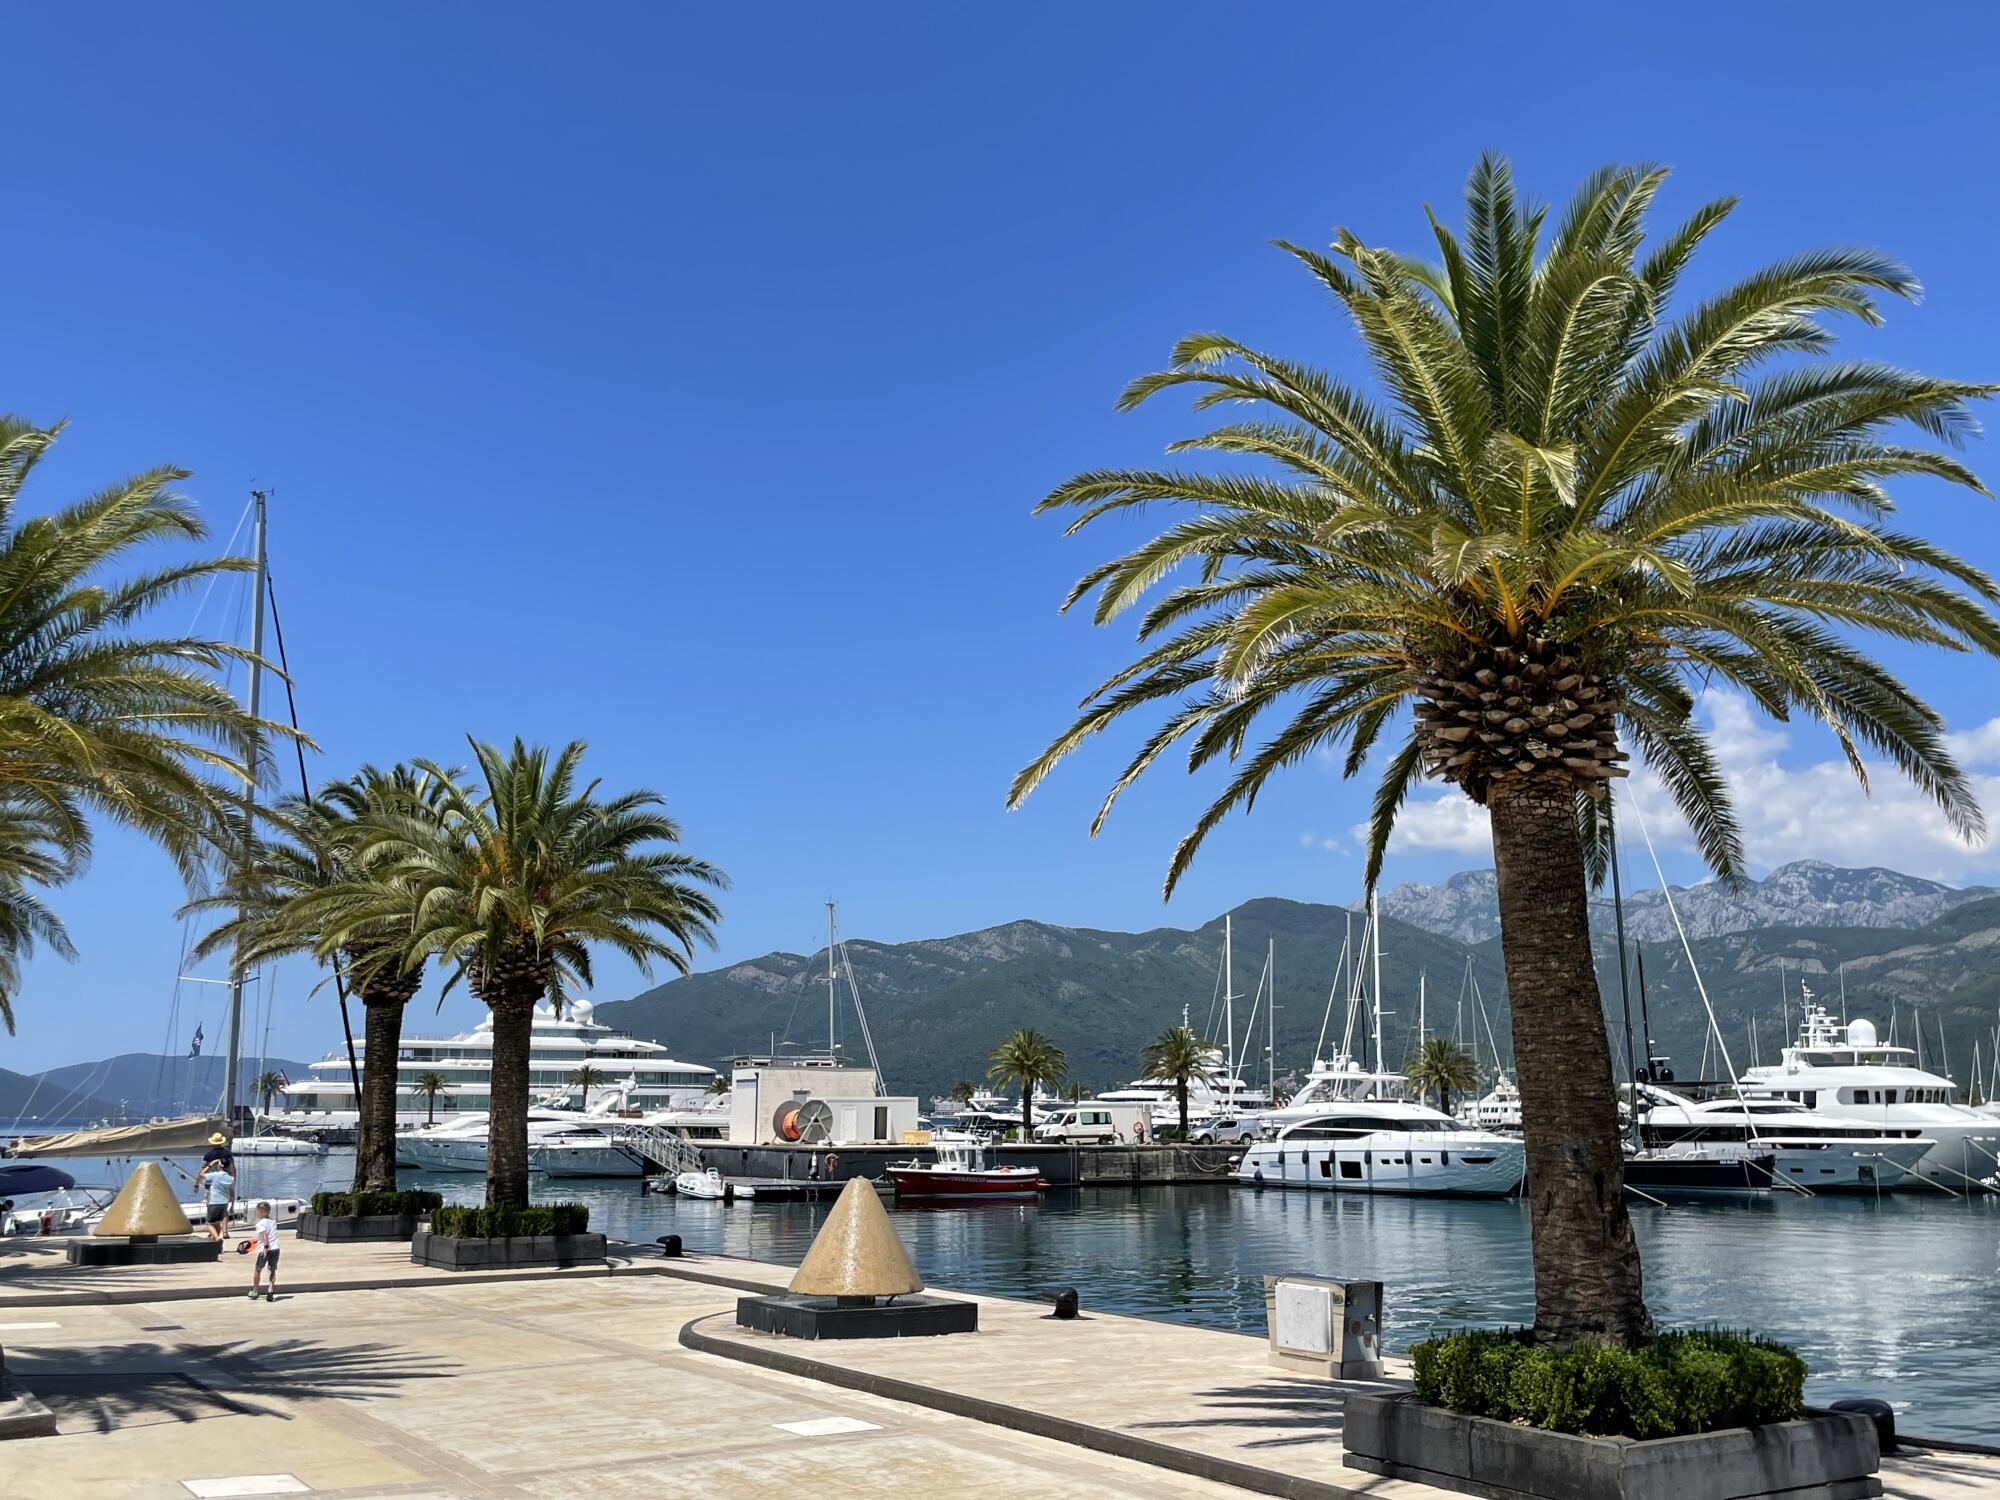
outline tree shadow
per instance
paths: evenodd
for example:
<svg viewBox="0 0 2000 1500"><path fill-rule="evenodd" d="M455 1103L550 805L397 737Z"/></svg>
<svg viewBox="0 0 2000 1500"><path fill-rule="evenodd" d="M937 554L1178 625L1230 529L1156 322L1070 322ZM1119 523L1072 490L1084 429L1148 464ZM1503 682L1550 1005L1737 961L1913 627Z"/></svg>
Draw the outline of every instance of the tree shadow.
<svg viewBox="0 0 2000 1500"><path fill-rule="evenodd" d="M281 1405L265 1403L323 1400L366 1401L391 1396L408 1383L448 1377L460 1368L455 1363L378 1344L332 1345L313 1339L245 1340L216 1344L49 1347L7 1351L9 1374L57 1413L59 1433L99 1432L230 1415L290 1416Z"/></svg>
<svg viewBox="0 0 2000 1500"><path fill-rule="evenodd" d="M1296 1379L1276 1379L1252 1385L1218 1388L1198 1393L1204 1414L1184 1419L1126 1423L1132 1429L1173 1429L1184 1430L1250 1428L1273 1432L1273 1437L1241 1441L1244 1450L1340 1441L1344 1428L1344 1400L1349 1393L1389 1393L1407 1388L1395 1382L1346 1381L1337 1384Z"/></svg>

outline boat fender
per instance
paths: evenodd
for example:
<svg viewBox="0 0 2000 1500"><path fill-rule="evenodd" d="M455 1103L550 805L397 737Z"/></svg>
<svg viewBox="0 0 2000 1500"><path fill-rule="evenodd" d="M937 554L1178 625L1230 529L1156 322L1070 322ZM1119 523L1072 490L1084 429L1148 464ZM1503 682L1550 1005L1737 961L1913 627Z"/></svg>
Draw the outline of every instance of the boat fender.
<svg viewBox="0 0 2000 1500"><path fill-rule="evenodd" d="M830 1179L837 1168L839 1160L836 1154L828 1153L824 1161L825 1175Z"/></svg>

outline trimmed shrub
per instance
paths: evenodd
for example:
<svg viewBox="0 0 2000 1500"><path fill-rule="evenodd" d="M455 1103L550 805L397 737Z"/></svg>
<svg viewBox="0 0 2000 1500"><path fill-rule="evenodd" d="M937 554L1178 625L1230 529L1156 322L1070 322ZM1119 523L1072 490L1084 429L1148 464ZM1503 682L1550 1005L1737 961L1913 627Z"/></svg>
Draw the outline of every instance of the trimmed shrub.
<svg viewBox="0 0 2000 1500"><path fill-rule="evenodd" d="M1411 1348L1417 1394L1424 1401L1456 1411L1568 1433L1648 1439L1790 1420L1803 1414L1804 1363L1792 1350L1751 1335L1716 1328L1663 1333L1636 1351L1588 1341L1560 1351L1535 1346L1526 1330L1465 1330L1418 1343Z"/></svg>
<svg viewBox="0 0 2000 1500"><path fill-rule="evenodd" d="M407 1190L392 1192L320 1192L312 1195L311 1212L324 1217L419 1216L433 1212L442 1206L442 1194L432 1191Z"/></svg>
<svg viewBox="0 0 2000 1500"><path fill-rule="evenodd" d="M462 1238L526 1237L580 1234L588 1230L589 1208L582 1204L570 1203L522 1207L498 1206L451 1207L437 1209L432 1216L432 1233Z"/></svg>

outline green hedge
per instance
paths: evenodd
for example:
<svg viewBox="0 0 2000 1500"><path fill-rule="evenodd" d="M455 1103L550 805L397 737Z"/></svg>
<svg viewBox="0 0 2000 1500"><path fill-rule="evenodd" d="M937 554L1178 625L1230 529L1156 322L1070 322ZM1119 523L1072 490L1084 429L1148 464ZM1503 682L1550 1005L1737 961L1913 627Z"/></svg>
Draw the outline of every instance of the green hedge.
<svg viewBox="0 0 2000 1500"><path fill-rule="evenodd" d="M409 1190L390 1192L322 1192L314 1194L311 1203L312 1212L325 1217L392 1216L419 1216L436 1211L443 1204L442 1194L430 1191Z"/></svg>
<svg viewBox="0 0 2000 1500"><path fill-rule="evenodd" d="M1628 1351L1597 1343L1581 1343L1561 1352L1533 1345L1526 1330L1456 1332L1412 1346L1416 1391L1423 1400L1458 1411L1569 1433L1649 1439L1789 1420L1803 1414L1804 1362L1790 1349L1750 1335L1717 1329L1663 1333L1638 1350Z"/></svg>
<svg viewBox="0 0 2000 1500"><path fill-rule="evenodd" d="M520 1207L504 1206L439 1208L432 1215L432 1232L457 1238L521 1237L579 1234L588 1231L589 1209L584 1204L569 1203Z"/></svg>

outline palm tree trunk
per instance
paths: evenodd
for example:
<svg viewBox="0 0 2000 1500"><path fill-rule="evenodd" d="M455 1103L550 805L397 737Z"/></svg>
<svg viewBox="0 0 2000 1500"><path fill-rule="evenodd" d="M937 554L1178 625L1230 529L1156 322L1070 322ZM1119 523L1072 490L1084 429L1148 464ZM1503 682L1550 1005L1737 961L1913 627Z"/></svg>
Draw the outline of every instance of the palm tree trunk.
<svg viewBox="0 0 2000 1500"><path fill-rule="evenodd" d="M1032 1142L1033 1122L1032 1116L1034 1086L1036 1081L1032 1076L1024 1075L1022 1082L1023 1123L1021 1140L1025 1143Z"/></svg>
<svg viewBox="0 0 2000 1500"><path fill-rule="evenodd" d="M488 994L486 998L493 1017L487 1156L486 1204L523 1207L529 1203L529 1166L527 1124L530 1089L530 1054L535 1001L540 987L520 994Z"/></svg>
<svg viewBox="0 0 2000 1500"><path fill-rule="evenodd" d="M1629 1347L1651 1334L1651 1321L1644 1303L1640 1261L1624 1196L1623 1159L1609 1049L1587 920L1587 884L1572 792L1554 777L1496 777L1489 796L1502 937L1526 1143L1526 1190L1530 1204L1538 1341L1563 1346L1591 1337Z"/></svg>
<svg viewBox="0 0 2000 1500"><path fill-rule="evenodd" d="M354 1191L395 1191L397 1184L396 1145L396 1098L401 1029L405 1000L370 1000L363 995L367 1067L364 1071L357 1120Z"/></svg>
<svg viewBox="0 0 2000 1500"><path fill-rule="evenodd" d="M1186 1141L1190 1132L1190 1108L1188 1079L1184 1076L1176 1081L1178 1100L1180 1129L1182 1140Z"/></svg>
<svg viewBox="0 0 2000 1500"><path fill-rule="evenodd" d="M436 1094L434 1090L427 1094L427 1126L434 1125L435 1102Z"/></svg>

